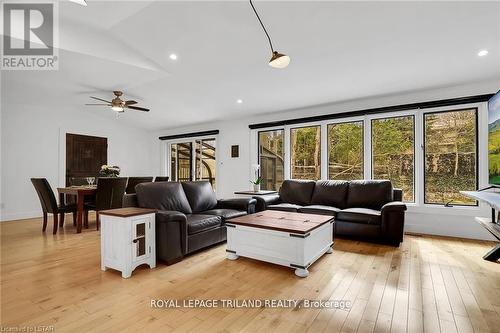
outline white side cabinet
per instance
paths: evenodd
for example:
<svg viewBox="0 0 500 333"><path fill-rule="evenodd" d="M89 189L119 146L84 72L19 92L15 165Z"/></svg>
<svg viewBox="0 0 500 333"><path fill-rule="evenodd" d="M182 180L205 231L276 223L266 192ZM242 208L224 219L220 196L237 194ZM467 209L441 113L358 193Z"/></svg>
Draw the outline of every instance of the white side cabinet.
<svg viewBox="0 0 500 333"><path fill-rule="evenodd" d="M110 268L121 271L123 278L129 278L133 270L140 265L144 264L148 264L150 268L154 268L156 264L155 235L155 210L140 208L122 208L103 211L99 212L101 224L101 269L105 271L108 268Z"/></svg>

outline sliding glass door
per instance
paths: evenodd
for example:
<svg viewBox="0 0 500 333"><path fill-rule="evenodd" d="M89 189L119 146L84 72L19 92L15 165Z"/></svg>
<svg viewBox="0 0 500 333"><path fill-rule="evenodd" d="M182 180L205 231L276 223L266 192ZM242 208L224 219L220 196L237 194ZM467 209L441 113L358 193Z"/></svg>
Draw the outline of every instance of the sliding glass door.
<svg viewBox="0 0 500 333"><path fill-rule="evenodd" d="M172 181L209 181L215 190L216 180L216 138L200 138L192 140L168 143L169 164L169 173Z"/></svg>
<svg viewBox="0 0 500 333"><path fill-rule="evenodd" d="M192 142L184 142L180 143L171 144L171 177L172 181L189 181L193 179L192 165L193 157L193 146Z"/></svg>
<svg viewBox="0 0 500 333"><path fill-rule="evenodd" d="M216 159L215 154L216 150L215 145L215 138L210 138L208 139L201 139L195 141L196 148L195 155L196 153L195 168L196 169L195 176L195 180L200 180L209 181L212 185L215 190L216 183L215 179L216 173Z"/></svg>

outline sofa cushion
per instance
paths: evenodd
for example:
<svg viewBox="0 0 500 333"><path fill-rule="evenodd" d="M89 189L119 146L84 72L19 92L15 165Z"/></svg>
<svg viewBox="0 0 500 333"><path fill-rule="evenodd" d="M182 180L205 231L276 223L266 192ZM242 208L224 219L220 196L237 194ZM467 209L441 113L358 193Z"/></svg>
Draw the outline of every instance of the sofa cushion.
<svg viewBox="0 0 500 333"><path fill-rule="evenodd" d="M202 212L202 214L209 215L214 215L219 216L222 218L222 222L224 222L229 219L232 218L246 215L248 213L245 211L243 211L231 209L211 209L213 210L209 210Z"/></svg>
<svg viewBox="0 0 500 333"><path fill-rule="evenodd" d="M220 227L222 221L220 216L209 215L199 214L191 214L186 216L187 218L187 224L188 234L194 234L215 228Z"/></svg>
<svg viewBox="0 0 500 333"><path fill-rule="evenodd" d="M349 181L325 180L321 180L317 181L312 195L311 204L314 205L321 205L332 206L341 208L345 208L349 186Z"/></svg>
<svg viewBox="0 0 500 333"><path fill-rule="evenodd" d="M192 212L188 200L180 183L176 182L158 182L156 183L141 183L136 186L137 203L139 207L146 208L150 208L160 210L179 211L185 214L191 214Z"/></svg>
<svg viewBox="0 0 500 333"><path fill-rule="evenodd" d="M350 208L339 211L336 216L336 219L349 222L369 224L376 224L381 225L381 211L365 208Z"/></svg>
<svg viewBox="0 0 500 333"><path fill-rule="evenodd" d="M280 196L282 202L294 204L299 205L306 205L310 204L312 195L316 182L312 180L285 180L282 184L279 192Z"/></svg>
<svg viewBox="0 0 500 333"><path fill-rule="evenodd" d="M354 180L350 182L349 187L347 201L347 208L356 207L360 207L380 210L383 205L389 202L393 201L393 192L392 183L388 180Z"/></svg>
<svg viewBox="0 0 500 333"><path fill-rule="evenodd" d="M302 206L294 204L286 203L280 203L282 204L271 205L267 206L267 209L272 210L284 211L291 212L297 212L299 208L303 207Z"/></svg>
<svg viewBox="0 0 500 333"><path fill-rule="evenodd" d="M310 206L305 206L298 209L298 212L302 213L313 214L324 215L335 216L340 210L341 209L332 206L320 205L308 205Z"/></svg>
<svg viewBox="0 0 500 333"><path fill-rule="evenodd" d="M212 209L217 205L217 199L212 187L210 183L206 181L195 181L191 182L182 182L182 186L191 207L193 213L197 213Z"/></svg>

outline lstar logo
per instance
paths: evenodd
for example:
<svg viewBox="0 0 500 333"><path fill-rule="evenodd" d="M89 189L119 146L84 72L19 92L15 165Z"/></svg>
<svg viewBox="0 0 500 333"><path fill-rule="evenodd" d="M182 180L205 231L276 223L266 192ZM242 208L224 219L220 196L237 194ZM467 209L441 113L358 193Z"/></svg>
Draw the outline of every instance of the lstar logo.
<svg viewBox="0 0 500 333"><path fill-rule="evenodd" d="M3 3L3 55L1 63L1 69L20 70L53 70L58 68L57 45L58 38L57 19L57 3L19 3Z"/></svg>

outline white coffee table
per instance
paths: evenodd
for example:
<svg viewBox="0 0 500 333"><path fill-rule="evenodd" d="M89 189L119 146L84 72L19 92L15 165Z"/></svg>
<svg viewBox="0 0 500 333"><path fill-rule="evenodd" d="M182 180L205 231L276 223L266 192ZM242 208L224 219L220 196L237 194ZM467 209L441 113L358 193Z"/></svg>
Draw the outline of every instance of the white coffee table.
<svg viewBox="0 0 500 333"><path fill-rule="evenodd" d="M241 256L285 266L295 268L295 274L300 277L305 277L309 275L308 267L325 253L332 253L334 222L333 216L327 216L268 210L257 213L231 219L226 222L227 230L227 259L236 260Z"/></svg>

